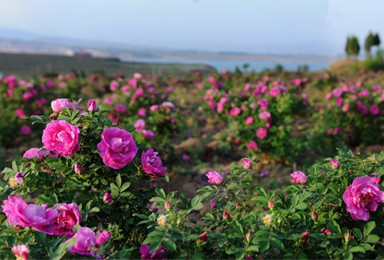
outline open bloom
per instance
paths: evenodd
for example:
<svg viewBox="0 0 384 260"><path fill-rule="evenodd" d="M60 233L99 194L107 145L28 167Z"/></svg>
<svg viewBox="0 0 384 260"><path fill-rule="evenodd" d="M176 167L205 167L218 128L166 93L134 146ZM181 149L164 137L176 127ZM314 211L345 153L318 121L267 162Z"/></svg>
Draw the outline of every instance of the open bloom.
<svg viewBox="0 0 384 260"><path fill-rule="evenodd" d="M112 127L104 130L101 136L101 142L98 143L97 147L99 151L105 165L116 170L122 168L132 161L137 153L138 149L135 143L131 134L125 130L116 127Z"/></svg>
<svg viewBox="0 0 384 260"><path fill-rule="evenodd" d="M212 172L208 172L206 175L209 180L207 181L211 184L221 184L223 180L223 178L219 173L215 171L210 171Z"/></svg>
<svg viewBox="0 0 384 260"><path fill-rule="evenodd" d="M141 245L139 251L140 249L140 255L141 259L146 259L144 260L151 259L165 259L165 257L163 255L167 253L167 248L160 245L159 249L155 250L154 252L150 253L150 245Z"/></svg>
<svg viewBox="0 0 384 260"><path fill-rule="evenodd" d="M79 142L79 138L80 130L74 125L69 124L64 120L54 120L47 124L47 125L43 132L42 140L45 149L55 152L65 157L68 157L79 151L80 147Z"/></svg>
<svg viewBox="0 0 384 260"><path fill-rule="evenodd" d="M67 250L70 252L75 253L82 255L90 255L96 257L100 257L97 251L100 247L101 244L106 242L109 239L110 235L109 236L105 234L98 232L98 234L96 237L94 231L87 227L81 227L73 237L74 238L76 239L76 243L71 247ZM68 242L71 238L66 241ZM100 236L102 236L101 240Z"/></svg>
<svg viewBox="0 0 384 260"><path fill-rule="evenodd" d="M76 203L73 203L69 204L60 204L55 206L58 206L57 210L59 213L56 222L57 222L56 226L53 231L53 234L56 235L60 236L67 235L72 235L74 234L73 230L72 230L75 225L79 225L81 221L81 217L82 217L77 204Z"/></svg>
<svg viewBox="0 0 384 260"><path fill-rule="evenodd" d="M27 204L23 201L21 197L15 196L8 196L8 200L4 200L2 207L4 213L7 217L8 222L12 225L18 225L22 227L31 227L36 230L48 234L53 234L53 229L55 228L58 211L54 209L46 209L46 205Z"/></svg>
<svg viewBox="0 0 384 260"><path fill-rule="evenodd" d="M370 212L375 212L378 207L378 203L384 203L384 192L380 190L380 186L376 183L372 177L364 176L366 177L359 177L355 178L351 185L348 187L343 195L343 199L347 207L347 211L350 212L351 217L355 220L361 220L368 221L370 217Z"/></svg>
<svg viewBox="0 0 384 260"><path fill-rule="evenodd" d="M289 175L291 176L294 183L300 183L304 184L307 180L307 177L303 172L299 171L295 171Z"/></svg>
<svg viewBox="0 0 384 260"><path fill-rule="evenodd" d="M47 157L58 158L58 155L56 154L51 154L51 152L46 150L41 150L41 148L39 148L33 147L26 151L23 156L25 158L32 159L36 157L36 161L40 161L43 157Z"/></svg>
<svg viewBox="0 0 384 260"><path fill-rule="evenodd" d="M158 176L163 176L168 168L162 165L162 161L160 156L159 156L157 152L155 152L152 148L142 153L141 160L143 166L143 170L148 174Z"/></svg>
<svg viewBox="0 0 384 260"><path fill-rule="evenodd" d="M256 132L257 137L260 139L264 139L267 135L268 133L267 129L263 128L258 128Z"/></svg>
<svg viewBox="0 0 384 260"><path fill-rule="evenodd" d="M16 245L12 247L12 253L14 253L16 257L16 260L27 260L30 249L28 245L20 244L22 245Z"/></svg>

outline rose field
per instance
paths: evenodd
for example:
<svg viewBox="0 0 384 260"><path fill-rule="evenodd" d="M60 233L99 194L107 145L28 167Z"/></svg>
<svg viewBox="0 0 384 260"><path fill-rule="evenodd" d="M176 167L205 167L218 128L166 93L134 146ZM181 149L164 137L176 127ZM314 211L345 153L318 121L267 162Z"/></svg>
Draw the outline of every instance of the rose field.
<svg viewBox="0 0 384 260"><path fill-rule="evenodd" d="M347 73L334 71L249 73L238 71L206 74L198 72L178 76L154 76L137 73L126 75L114 75L75 73L41 75L29 78L21 78L11 75L0 76L0 259L182 259L319 259L384 258L384 183L381 178L384 173L384 73L363 70Z"/></svg>

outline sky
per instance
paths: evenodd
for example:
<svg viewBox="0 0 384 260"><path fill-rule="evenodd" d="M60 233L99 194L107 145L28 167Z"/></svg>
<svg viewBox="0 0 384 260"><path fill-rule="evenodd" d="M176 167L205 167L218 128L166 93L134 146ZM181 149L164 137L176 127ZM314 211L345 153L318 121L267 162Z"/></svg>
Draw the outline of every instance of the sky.
<svg viewBox="0 0 384 260"><path fill-rule="evenodd" d="M76 39L105 41L140 46L177 49L181 50L226 51L272 54L286 54L335 55L343 53L347 35L356 34L360 39L361 44L369 31L378 32L384 38L384 0L378 0L183 0L35 0L0 0L0 27L21 30L39 35L51 37L67 37Z"/></svg>

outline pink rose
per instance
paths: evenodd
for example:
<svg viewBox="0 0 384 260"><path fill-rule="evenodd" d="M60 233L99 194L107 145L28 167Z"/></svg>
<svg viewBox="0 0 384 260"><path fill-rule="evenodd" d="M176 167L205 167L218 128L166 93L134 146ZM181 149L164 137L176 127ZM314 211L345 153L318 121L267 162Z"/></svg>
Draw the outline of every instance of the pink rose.
<svg viewBox="0 0 384 260"><path fill-rule="evenodd" d="M89 100L87 106L88 104L88 111L90 112L94 112L98 111L98 107L95 101L96 100L91 99Z"/></svg>
<svg viewBox="0 0 384 260"><path fill-rule="evenodd" d="M208 179L208 183L213 184L221 184L223 180L223 178L219 173L215 171L211 171L206 174L206 176Z"/></svg>
<svg viewBox="0 0 384 260"><path fill-rule="evenodd" d="M266 111L262 111L264 112L259 113L259 117L262 119L269 119L271 116L270 112Z"/></svg>
<svg viewBox="0 0 384 260"><path fill-rule="evenodd" d="M110 85L110 89L112 92L117 90L118 86L119 88L119 83L117 81L113 80L114 81L111 81Z"/></svg>
<svg viewBox="0 0 384 260"><path fill-rule="evenodd" d="M79 173L83 172L83 168L78 164L76 163L74 167L74 170L76 174L81 174Z"/></svg>
<svg viewBox="0 0 384 260"><path fill-rule="evenodd" d="M141 162L143 166L143 170L148 174L158 176L162 176L166 173L167 167L163 167L162 165L162 161L160 157L157 152L155 152L152 148L142 153L141 160Z"/></svg>
<svg viewBox="0 0 384 260"><path fill-rule="evenodd" d="M350 212L352 219L357 220L361 220L368 221L370 217L370 212L375 212L378 207L378 203L384 203L384 192L380 191L380 186L370 177L366 176L364 177L358 177L353 180L352 184L348 187L343 195L343 199L347 207L347 211Z"/></svg>
<svg viewBox="0 0 384 260"><path fill-rule="evenodd" d="M105 237L101 239L99 239L95 235L94 231L87 227L81 227L73 237L67 240L67 242L73 238L75 238L76 242L73 246L68 249L68 252L76 253L82 255L90 255L99 258L100 256L97 252L97 250L100 246L101 242L106 242ZM100 236L100 234L97 235ZM101 235L104 236L106 235Z"/></svg>
<svg viewBox="0 0 384 260"><path fill-rule="evenodd" d="M256 133L258 138L260 139L264 139L267 135L268 132L267 129L263 128L258 128L260 129L257 129Z"/></svg>
<svg viewBox="0 0 384 260"><path fill-rule="evenodd" d="M142 132L144 129L145 125L145 121L143 119L139 119L135 122L134 127L135 127L137 132Z"/></svg>
<svg viewBox="0 0 384 260"><path fill-rule="evenodd" d="M23 245L17 245L13 246L11 250L15 255L17 260L23 259L21 260L27 260L30 249L28 245L21 244Z"/></svg>
<svg viewBox="0 0 384 260"><path fill-rule="evenodd" d="M78 109L78 106L76 102L69 102L69 100L64 98L60 98L62 99L57 99L52 101L51 103L51 107L53 111L53 112L58 113L62 111L64 107L66 107L72 109Z"/></svg>
<svg viewBox="0 0 384 260"><path fill-rule="evenodd" d="M30 127L26 125L23 125L20 129L21 133L23 133L25 135L30 135L31 133L32 132Z"/></svg>
<svg viewBox="0 0 384 260"><path fill-rule="evenodd" d="M141 117L145 117L146 116L146 112L145 108L140 108L137 112L137 114Z"/></svg>
<svg viewBox="0 0 384 260"><path fill-rule="evenodd" d="M26 117L26 115L23 110L22 108L18 108L17 110L16 108L16 116L20 118L22 118Z"/></svg>
<svg viewBox="0 0 384 260"><path fill-rule="evenodd" d="M252 141L249 142L247 146L247 149L250 150L257 150L258 148L258 146L256 142L252 140Z"/></svg>
<svg viewBox="0 0 384 260"><path fill-rule="evenodd" d="M106 243L111 236L111 235L108 231L104 230L103 232L97 231L96 243L98 244L102 244Z"/></svg>
<svg viewBox="0 0 384 260"><path fill-rule="evenodd" d="M122 168L128 164L128 163L132 162L138 150L137 146L131 134L125 130L115 127L104 130L101 136L101 142L98 143L97 147L99 151L105 165L116 170Z"/></svg>
<svg viewBox="0 0 384 260"><path fill-rule="evenodd" d="M303 172L299 171L295 171L289 175L291 176L294 183L302 183L302 184L306 183L307 179L307 177Z"/></svg>
<svg viewBox="0 0 384 260"><path fill-rule="evenodd" d="M268 109L269 104L268 101L269 100L264 99L260 99L258 102L258 104L261 110L264 110Z"/></svg>
<svg viewBox="0 0 384 260"><path fill-rule="evenodd" d="M148 140L153 140L155 135L151 130L143 130L142 133L143 137Z"/></svg>
<svg viewBox="0 0 384 260"><path fill-rule="evenodd" d="M74 125L69 124L64 120L54 120L47 124L47 125L43 132L42 140L45 149L55 152L65 157L68 157L79 151L80 147L79 142L79 138L80 130Z"/></svg>
<svg viewBox="0 0 384 260"><path fill-rule="evenodd" d="M165 257L163 255L167 253L167 248L160 245L159 249L156 250L151 253L150 252L150 245L141 245L139 251L140 249L140 255L141 259L146 259L144 260L151 259L165 259Z"/></svg>
<svg viewBox="0 0 384 260"><path fill-rule="evenodd" d="M23 227L31 227L36 230L48 234L53 234L53 231L58 213L56 209L50 209L46 210L46 205L41 205L43 206L32 204L26 204L20 197L16 196L8 196L8 200L4 200L2 207L7 219L11 225L19 225Z"/></svg>
<svg viewBox="0 0 384 260"><path fill-rule="evenodd" d="M331 167L334 169L338 169L340 165L339 161L336 160L331 158Z"/></svg>
<svg viewBox="0 0 384 260"><path fill-rule="evenodd" d="M121 114L127 113L126 112L126 106L122 104L119 104L115 106L115 111Z"/></svg>
<svg viewBox="0 0 384 260"><path fill-rule="evenodd" d="M270 90L269 94L273 97L278 97L276 96L280 95L281 92L279 88L275 87L274 87Z"/></svg>
<svg viewBox="0 0 384 260"><path fill-rule="evenodd" d="M34 147L26 151L23 156L25 158L32 159L36 157L36 161L39 161L44 157L58 158L58 154L51 154L51 152L50 151L42 150L42 148L38 148Z"/></svg>
<svg viewBox="0 0 384 260"><path fill-rule="evenodd" d="M108 204L109 202L110 204L113 200L112 196L107 192L106 192L103 197L103 201Z"/></svg>
<svg viewBox="0 0 384 260"><path fill-rule="evenodd" d="M82 217L77 204L76 203L73 203L69 204L62 204L56 205L54 206L58 206L57 210L59 213L56 221L57 223L53 231L53 234L59 236L68 235L72 235L74 234L73 230L72 230L75 225L79 225L81 221L81 217Z"/></svg>
<svg viewBox="0 0 384 260"><path fill-rule="evenodd" d="M234 117L238 116L241 112L241 111L239 107L235 107L231 109L230 114Z"/></svg>
<svg viewBox="0 0 384 260"><path fill-rule="evenodd" d="M153 105L150 107L150 111L155 111L159 109L159 106L157 105Z"/></svg>
<svg viewBox="0 0 384 260"><path fill-rule="evenodd" d="M245 158L242 159L242 160L244 168L248 169L252 168L252 161L249 160Z"/></svg>
<svg viewBox="0 0 384 260"><path fill-rule="evenodd" d="M245 124L248 125L252 124L254 122L254 118L251 116L250 116L246 118Z"/></svg>
<svg viewBox="0 0 384 260"><path fill-rule="evenodd" d="M379 115L380 113L380 108L376 105L371 105L369 110L372 115Z"/></svg>

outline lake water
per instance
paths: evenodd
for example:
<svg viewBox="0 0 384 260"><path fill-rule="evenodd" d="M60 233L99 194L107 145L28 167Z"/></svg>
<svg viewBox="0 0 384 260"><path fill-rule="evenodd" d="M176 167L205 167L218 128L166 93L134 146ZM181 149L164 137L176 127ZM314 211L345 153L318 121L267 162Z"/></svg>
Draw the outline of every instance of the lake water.
<svg viewBox="0 0 384 260"><path fill-rule="evenodd" d="M303 65L307 65L310 71L314 71L323 70L328 68L332 60L324 60L326 59L318 60L302 61L282 60L277 62L275 61L267 61L263 60L257 61L251 61L229 60L202 60L204 59L194 60L165 59L157 58L126 58L122 60L124 61L146 63L166 63L189 64L205 64L210 65L216 68L218 72L225 70L230 71L234 71L238 67L242 68L242 64L246 63L250 65L247 71L252 71L259 72L266 68L273 69L276 65L281 64L284 68L284 70L291 71L297 71L298 67Z"/></svg>

